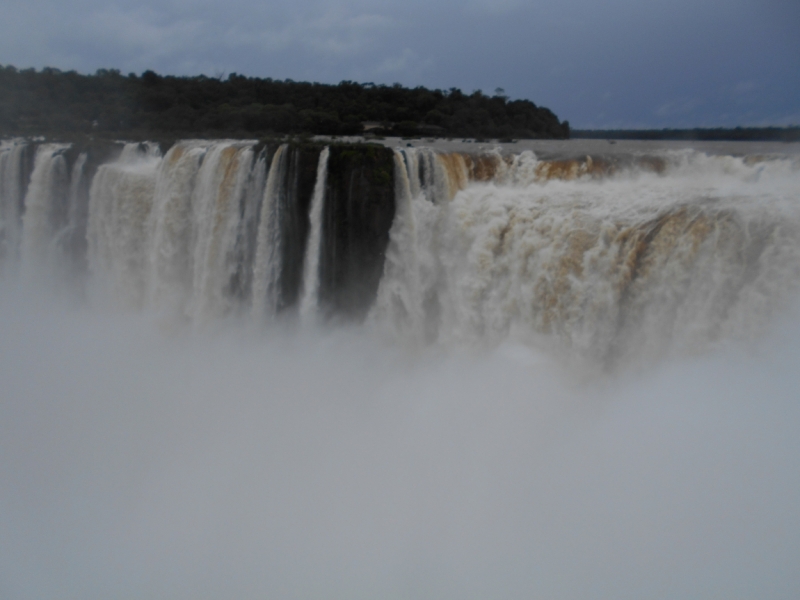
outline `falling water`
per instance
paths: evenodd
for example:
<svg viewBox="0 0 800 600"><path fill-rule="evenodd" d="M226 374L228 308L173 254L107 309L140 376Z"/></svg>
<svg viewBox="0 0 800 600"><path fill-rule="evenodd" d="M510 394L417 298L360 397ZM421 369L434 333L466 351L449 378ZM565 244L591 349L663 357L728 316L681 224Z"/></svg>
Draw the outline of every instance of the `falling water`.
<svg viewBox="0 0 800 600"><path fill-rule="evenodd" d="M200 165L208 149L208 143L198 142L180 142L169 150L160 164L154 190L154 205L149 216L148 229L147 295L149 304L156 308L166 308L169 312L180 314L185 311L191 295L192 273L192 257L189 249L192 241L191 197Z"/></svg>
<svg viewBox="0 0 800 600"><path fill-rule="evenodd" d="M68 205L69 180L66 160L62 154L71 146L63 144L45 144L38 147L30 182L25 198L25 209L22 219L22 250L21 254L23 269L27 272L44 268L53 269L55 257L55 237L60 225L64 222L64 214Z"/></svg>
<svg viewBox="0 0 800 600"><path fill-rule="evenodd" d="M126 144L118 160L100 167L91 183L87 234L89 267L98 285L111 293L117 302L136 307L142 306L145 293L145 269L147 262L147 225L153 204L157 172L159 167L160 157L155 148L138 144Z"/></svg>
<svg viewBox="0 0 800 600"><path fill-rule="evenodd" d="M233 279L231 287L231 292L242 301L246 301L252 297L253 271L256 249L257 234L268 169L269 148L265 147L261 150L255 162L243 201L235 251L236 272Z"/></svg>
<svg viewBox="0 0 800 600"><path fill-rule="evenodd" d="M13 264L18 257L21 240L21 209L23 205L23 158L27 145L24 141L14 140L0 143L0 260Z"/></svg>
<svg viewBox="0 0 800 600"><path fill-rule="evenodd" d="M691 150L541 161L531 150L512 155L494 151L476 155L407 148L394 152L395 209L380 284L368 321L394 337L439 344L499 343L508 338L609 365L670 352L696 351L722 340L752 337L785 305L798 283L800 219L796 205L798 164L791 156L713 156ZM323 244L330 147L319 153L307 227L297 217L299 154L287 145L254 156L254 142L190 140L176 143L163 158L156 144L126 144L117 159L100 166L92 179L86 207L85 151L68 164L66 144L38 144L29 184L23 178L24 141L4 142L0 159L3 252L10 257L19 242L24 264L54 264L55 256L71 256L79 265L85 248L94 283L128 306L146 306L202 322L249 307L260 320L297 301L304 321L316 314L323 268L338 268L323 255L336 246ZM363 234L342 223L338 234L353 243ZM287 269L302 273L299 298L293 290ZM370 199L348 198L347 211L359 211ZM302 256L302 271L286 261ZM341 247L342 258L354 251Z"/></svg>
<svg viewBox="0 0 800 600"><path fill-rule="evenodd" d="M77 263L83 266L82 262L85 257L86 237L86 227L88 195L85 188L84 169L88 158L86 153L81 153L75 161L72 167L69 179L69 185L66 215L54 238L54 245L61 255L67 258L69 263ZM65 269L68 265L63 265Z"/></svg>
<svg viewBox="0 0 800 600"><path fill-rule="evenodd" d="M280 273L280 204L277 199L288 163L287 145L281 145L274 155L265 186L257 235L255 257L253 271L253 288L252 311L256 319L260 320L275 313L278 299L278 280Z"/></svg>
<svg viewBox="0 0 800 600"><path fill-rule="evenodd" d="M637 169L598 179L589 176L593 160L558 163L536 162L533 155L495 162L496 177L464 186L462 165L418 166L417 151L406 151L396 158L397 210L385 272L371 320L399 335L456 343L515 338L537 346L537 340L604 362L660 353L668 349L695 350L721 339L753 336L800 283L800 210L797 204L798 166L788 158L752 163L739 158L680 153L666 156L668 176ZM452 201L443 201L442 191L455 190ZM436 181L443 176L451 183L446 186ZM759 179L769 171L770 184Z"/></svg>
<svg viewBox="0 0 800 600"><path fill-rule="evenodd" d="M310 212L310 230L307 243L303 271L303 288L300 309L301 318L310 322L315 318L318 306L320 253L322 232L322 218L329 152L329 148L325 147L320 154Z"/></svg>
<svg viewBox="0 0 800 600"><path fill-rule="evenodd" d="M242 196L245 192L247 181L253 158L252 145L233 142L220 142L210 148L197 175L197 181L192 198L193 225L196 237L192 251L193 267L193 304L189 312L194 319L219 317L227 313L233 306L230 283L236 269L234 252Z"/></svg>
<svg viewBox="0 0 800 600"><path fill-rule="evenodd" d="M4 268L0 288L0 596L14 600L53 598L430 598L795 598L800 587L795 560L800 550L799 403L797 294L800 283L800 161L788 151L742 157L663 149L587 156L577 143L572 154L547 160L531 151L463 153L404 147L392 153L378 148L268 146L248 141L186 140L161 153L153 143L89 147L15 141L0 145L0 230ZM366 322L340 328L336 310L315 312L342 281L357 283L364 256L383 266L379 283L356 289L371 307ZM19 286L10 265L21 247L24 262L44 262L96 292L77 304L56 286ZM88 272L62 270L61 254L88 261ZM318 326L297 328L292 307ZM299 307L295 287L303 266Z"/></svg>

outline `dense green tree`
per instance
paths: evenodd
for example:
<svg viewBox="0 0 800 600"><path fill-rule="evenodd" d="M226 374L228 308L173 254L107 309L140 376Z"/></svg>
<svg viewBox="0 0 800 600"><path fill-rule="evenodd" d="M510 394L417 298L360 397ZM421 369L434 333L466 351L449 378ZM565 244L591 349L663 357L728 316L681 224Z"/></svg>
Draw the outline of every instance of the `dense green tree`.
<svg viewBox="0 0 800 600"><path fill-rule="evenodd" d="M477 137L567 137L570 129L551 112L526 100L509 100L500 90L490 97L477 90L468 96L456 87L446 91L343 81L336 85L254 78L232 73L225 80L203 76L189 77L163 76L151 71L123 76L116 69L101 69L91 76L51 68L18 70L12 66L0 67L0 133L7 135L80 132L104 132L142 136L153 135L259 136L303 133L341 135L362 133L364 121L381 123L377 133L401 135L431 135Z"/></svg>

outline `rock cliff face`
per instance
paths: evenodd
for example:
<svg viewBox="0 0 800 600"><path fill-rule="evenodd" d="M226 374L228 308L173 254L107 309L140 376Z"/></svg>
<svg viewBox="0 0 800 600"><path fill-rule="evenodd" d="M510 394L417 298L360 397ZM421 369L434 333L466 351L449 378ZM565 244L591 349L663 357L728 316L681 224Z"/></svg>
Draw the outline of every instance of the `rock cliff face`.
<svg viewBox="0 0 800 600"><path fill-rule="evenodd" d="M303 265L309 230L309 212L321 148L320 146L290 145L287 151L287 164L278 187L282 190L278 198L279 205L277 209L280 216L280 231L281 247L280 270L281 275L279 292L278 307L281 310L296 306L302 292Z"/></svg>
<svg viewBox="0 0 800 600"><path fill-rule="evenodd" d="M207 292L193 286L217 285L213 312L252 310L271 314L296 311L303 299L326 314L363 318L375 297L394 213L393 152L386 148L363 144L325 145L305 142L188 140L124 143L83 138L54 144L19 139L3 142L0 166L3 189L0 211L0 245L9 262L23 250L23 224L51 239L29 243L63 266L83 272L105 273L135 305L151 303L164 292L204 306L195 296ZM315 240L311 240L312 202L316 193L319 207ZM310 243L317 254L312 261L307 255Z"/></svg>
<svg viewBox="0 0 800 600"><path fill-rule="evenodd" d="M368 146L335 146L330 151L323 218L323 250L321 254L321 273L320 302L327 312L362 317L372 304L383 270L383 263L395 210L393 174L393 152L387 148Z"/></svg>

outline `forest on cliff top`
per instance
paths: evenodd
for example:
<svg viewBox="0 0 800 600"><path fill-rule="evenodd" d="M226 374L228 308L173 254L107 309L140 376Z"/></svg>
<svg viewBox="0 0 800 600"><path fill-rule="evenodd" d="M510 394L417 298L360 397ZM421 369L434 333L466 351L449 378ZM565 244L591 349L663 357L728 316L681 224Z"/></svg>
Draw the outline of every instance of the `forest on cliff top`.
<svg viewBox="0 0 800 600"><path fill-rule="evenodd" d="M527 100L510 100L499 88L493 97L478 91L467 94L456 88L444 90L344 81L336 85L247 77L233 73L226 78L162 76L152 71L124 76L117 70L100 69L93 76L50 68L38 70L0 66L0 135L50 135L82 133L100 133L138 137L162 135L257 138L279 134L359 135L366 131L378 135L497 138L569 138L569 122L561 122L554 113Z"/></svg>

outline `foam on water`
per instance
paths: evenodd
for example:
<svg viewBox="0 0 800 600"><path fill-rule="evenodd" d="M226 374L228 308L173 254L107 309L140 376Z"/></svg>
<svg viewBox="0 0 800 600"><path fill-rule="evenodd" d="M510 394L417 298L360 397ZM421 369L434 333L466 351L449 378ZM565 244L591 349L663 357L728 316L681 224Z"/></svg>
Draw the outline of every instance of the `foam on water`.
<svg viewBox="0 0 800 600"><path fill-rule="evenodd" d="M427 170L417 168L417 151L406 151L396 159L397 211L384 276L372 316L373 322L397 335L451 343L499 341L510 337L606 362L701 349L722 339L750 338L767 324L773 312L789 302L800 280L800 169L789 159L752 163L731 157L710 157L689 152L667 154L668 174L630 169L598 180L589 174L541 179L542 167L531 154L503 162L505 170L487 183L472 182L445 202L435 181L426 183Z"/></svg>
<svg viewBox="0 0 800 600"><path fill-rule="evenodd" d="M100 166L91 184L87 233L89 267L99 287L110 292L115 302L135 307L142 307L146 286L145 268L147 263L147 227L153 203L160 158L151 148L143 149L140 144L126 144L119 159L114 162Z"/></svg>
<svg viewBox="0 0 800 600"><path fill-rule="evenodd" d="M41 268L53 267L54 247L59 224L63 221L63 209L67 204L66 194L69 188L69 180L66 162L62 154L70 145L58 144L43 144L37 150L33 170L24 201L25 210L22 216L22 237L21 258L24 272L29 272Z"/></svg>

